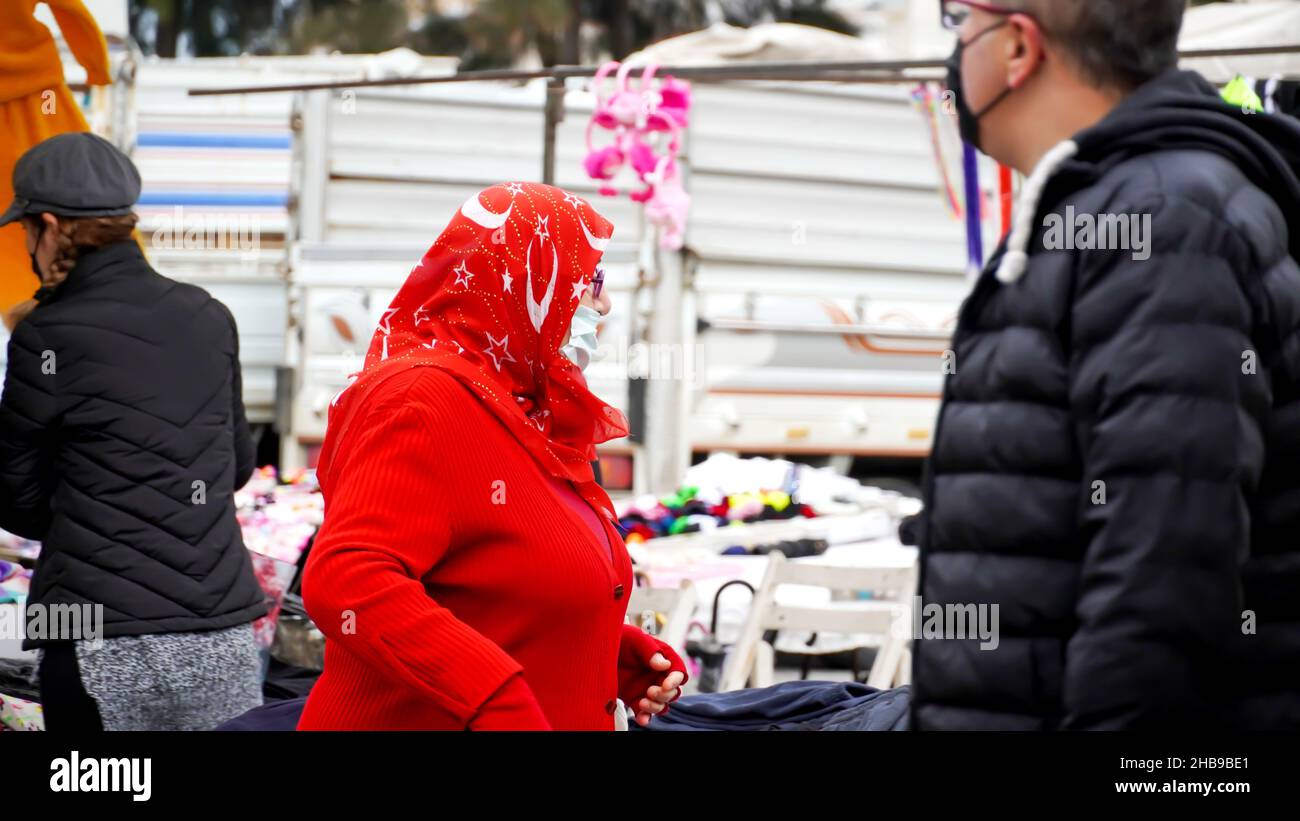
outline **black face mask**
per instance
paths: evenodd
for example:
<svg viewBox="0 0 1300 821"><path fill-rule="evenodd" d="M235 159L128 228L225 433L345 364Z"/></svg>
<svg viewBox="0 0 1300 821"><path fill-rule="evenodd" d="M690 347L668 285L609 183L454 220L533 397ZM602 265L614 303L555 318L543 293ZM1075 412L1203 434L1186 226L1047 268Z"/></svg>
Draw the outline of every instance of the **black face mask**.
<svg viewBox="0 0 1300 821"><path fill-rule="evenodd" d="M948 90L952 92L958 118L959 133L963 140L981 151L979 119L1003 101L1014 89L1008 87L991 102L978 112L973 111L967 103L963 95L962 78L962 62L965 49L989 33L1008 24L1004 21L982 31L969 41L963 42L959 38L952 54L947 61L948 76L946 82Z"/></svg>

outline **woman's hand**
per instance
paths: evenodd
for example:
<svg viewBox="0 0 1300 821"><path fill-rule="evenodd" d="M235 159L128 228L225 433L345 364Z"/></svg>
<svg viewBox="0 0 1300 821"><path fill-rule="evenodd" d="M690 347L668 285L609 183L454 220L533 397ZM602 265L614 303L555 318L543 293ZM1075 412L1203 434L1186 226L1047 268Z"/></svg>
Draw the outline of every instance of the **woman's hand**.
<svg viewBox="0 0 1300 821"><path fill-rule="evenodd" d="M619 653L619 694L624 703L634 711L635 719L640 726L646 726L653 716L667 712L669 704L681 696L681 686L689 680L685 664L672 647L632 624L623 624Z"/></svg>
<svg viewBox="0 0 1300 821"><path fill-rule="evenodd" d="M646 697L638 700L636 704L630 705L636 712L635 720L642 727L648 725L652 717L666 710L668 704L680 696L680 687L686 675L678 670L667 673L659 685L653 685L646 689ZM656 652L649 663L654 670L664 672L670 670L671 662L661 653Z"/></svg>

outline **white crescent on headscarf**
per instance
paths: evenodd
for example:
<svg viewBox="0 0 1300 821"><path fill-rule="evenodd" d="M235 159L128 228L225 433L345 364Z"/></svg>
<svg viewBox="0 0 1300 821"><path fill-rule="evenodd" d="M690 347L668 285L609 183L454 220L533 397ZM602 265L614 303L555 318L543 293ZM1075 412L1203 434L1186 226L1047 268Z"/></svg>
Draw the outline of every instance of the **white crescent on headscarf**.
<svg viewBox="0 0 1300 821"><path fill-rule="evenodd" d="M553 264L550 277L545 294L540 302L535 302L533 298L533 279L531 269L531 258L532 240L525 255L526 281L526 304L532 326L539 334L550 306L554 292L556 274L559 269L558 252L553 241L550 241L553 257Z"/></svg>
<svg viewBox="0 0 1300 821"><path fill-rule="evenodd" d="M610 243L611 238L599 238L594 236L587 227L579 211L577 218L587 242L595 250L599 252L604 252Z"/></svg>
<svg viewBox="0 0 1300 821"><path fill-rule="evenodd" d="M495 214L486 209L481 202L477 193L469 198L460 209L463 216L484 228L490 230L495 230L503 226L509 217L513 208L513 204L502 214Z"/></svg>

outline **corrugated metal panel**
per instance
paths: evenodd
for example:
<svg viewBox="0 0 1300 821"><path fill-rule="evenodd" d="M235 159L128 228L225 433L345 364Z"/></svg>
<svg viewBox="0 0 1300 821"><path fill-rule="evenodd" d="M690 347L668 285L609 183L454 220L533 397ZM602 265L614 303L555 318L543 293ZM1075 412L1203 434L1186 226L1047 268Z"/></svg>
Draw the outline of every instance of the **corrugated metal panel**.
<svg viewBox="0 0 1300 821"><path fill-rule="evenodd" d="M688 185L694 201L687 243L697 256L694 281L699 313L706 319L805 323L827 327L857 323L931 336L922 344L874 336L713 329L700 337L700 350L669 352L696 357L704 370L696 382L691 434L700 446L779 449L786 446L852 452L921 453L927 445L941 377L939 354L966 286L964 280L965 229L945 210L926 126L903 89L763 85L698 86L695 119L687 145ZM470 193L505 179L538 179L541 170L543 85L518 87L460 85L401 91L366 91L329 101L323 244L303 248L294 263L294 282L306 292L303 388L295 416L299 436L323 434L324 409L364 350L375 321L414 262ZM607 400L625 407L627 354L635 251L641 235L640 208L626 199L594 198L595 184L581 171L591 96L571 90L557 140L557 182L588 196L616 225L616 252L627 259L625 282L614 286L620 314L601 333L615 360L593 365L588 381ZM342 345L332 315L365 316L366 327Z"/></svg>

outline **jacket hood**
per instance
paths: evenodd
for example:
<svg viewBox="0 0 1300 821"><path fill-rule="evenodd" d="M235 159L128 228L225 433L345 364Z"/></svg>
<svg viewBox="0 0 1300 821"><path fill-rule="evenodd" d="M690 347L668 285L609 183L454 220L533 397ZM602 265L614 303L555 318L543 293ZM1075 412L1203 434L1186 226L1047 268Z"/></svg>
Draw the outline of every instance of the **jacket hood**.
<svg viewBox="0 0 1300 821"><path fill-rule="evenodd" d="M1291 253L1300 260L1300 122L1288 116L1249 112L1223 101L1216 88L1196 72L1174 69L1148 82L1119 103L1102 121L1049 151L1025 183L1015 225L997 273L998 280L1012 283L1022 274L1028 258L1025 252L1038 214L1070 193L1094 183L1119 164L1137 156L1158 151L1194 149L1217 153L1238 167L1246 177L1276 202L1288 223Z"/></svg>
<svg viewBox="0 0 1300 821"><path fill-rule="evenodd" d="M1296 223L1300 218L1300 122L1288 116L1244 111L1223 101L1216 88L1196 72L1173 70L1145 84L1122 102L1101 123L1075 137L1079 147L1078 159L1106 169L1133 156L1159 150L1194 148L1217 153L1237 166L1254 184L1270 195L1291 221L1293 253L1300 238Z"/></svg>

